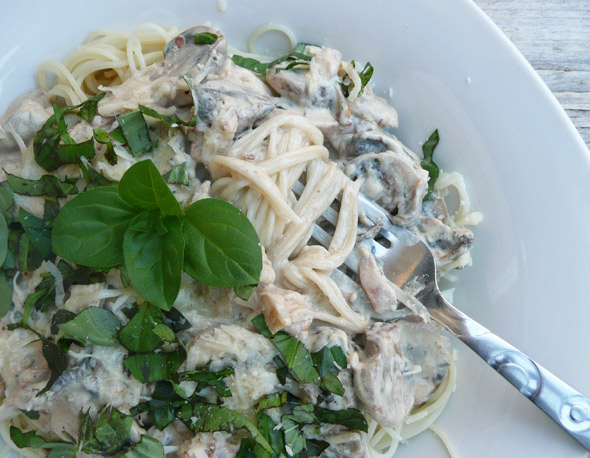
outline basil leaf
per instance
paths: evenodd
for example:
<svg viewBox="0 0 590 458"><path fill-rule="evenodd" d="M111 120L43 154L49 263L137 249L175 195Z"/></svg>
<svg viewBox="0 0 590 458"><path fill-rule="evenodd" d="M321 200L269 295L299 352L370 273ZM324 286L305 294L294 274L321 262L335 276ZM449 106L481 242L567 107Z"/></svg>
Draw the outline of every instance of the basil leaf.
<svg viewBox="0 0 590 458"><path fill-rule="evenodd" d="M316 406L314 408L314 413L321 423L325 423L341 425L349 429L367 432L368 430L368 426L365 415L358 409L350 408L336 411Z"/></svg>
<svg viewBox="0 0 590 458"><path fill-rule="evenodd" d="M26 232L29 235L31 243L45 259L55 259L52 250L52 229L45 221L29 213L22 208L19 208L18 217L19 221Z"/></svg>
<svg viewBox="0 0 590 458"><path fill-rule="evenodd" d="M133 355L128 357L124 360L124 365L136 379L143 383L169 379L172 375L176 373L181 364L186 360L186 352L181 346L178 350L167 353L150 353Z"/></svg>
<svg viewBox="0 0 590 458"><path fill-rule="evenodd" d="M102 455L105 456L112 455L123 450L132 443L130 438L133 421L132 417L121 412L114 407L104 406L98 413L96 420L93 421L88 412L85 413L81 412L78 419L79 425L78 439L81 444L81 451L85 453Z"/></svg>
<svg viewBox="0 0 590 458"><path fill-rule="evenodd" d="M45 448L49 448L50 450L46 458L76 458L78 451L78 447L74 444L57 443L53 444L46 444Z"/></svg>
<svg viewBox="0 0 590 458"><path fill-rule="evenodd" d="M38 420L40 417L40 415L38 411L34 410L21 410L21 412L27 416L29 418L33 420Z"/></svg>
<svg viewBox="0 0 590 458"><path fill-rule="evenodd" d="M89 98L85 101L81 103L78 107L80 107L78 114L81 118L90 123L96 115L98 107L97 108L98 103L106 94L106 92L102 92L94 96Z"/></svg>
<svg viewBox="0 0 590 458"><path fill-rule="evenodd" d="M51 375L49 380L45 386L37 395L37 397L48 391L67 368L68 364L67 356L65 352L55 344L46 340L43 341L42 350L43 355L51 372Z"/></svg>
<svg viewBox="0 0 590 458"><path fill-rule="evenodd" d="M85 179L87 183L85 191L89 191L98 187L105 186L110 186L116 183L108 179L87 164L86 165L81 162L80 161L79 166Z"/></svg>
<svg viewBox="0 0 590 458"><path fill-rule="evenodd" d="M131 150L131 154L135 157L151 152L153 149L153 144L150 138L147 124L143 115L140 111L136 111L118 116L116 117L126 142Z"/></svg>
<svg viewBox="0 0 590 458"><path fill-rule="evenodd" d="M180 126L195 127L197 120L197 114L193 115L189 121L184 121L175 115L169 115L161 114L155 110L146 106L140 104L139 109L142 113L149 116L160 120L169 126L175 127Z"/></svg>
<svg viewBox="0 0 590 458"><path fill-rule="evenodd" d="M10 426L10 437L16 446L20 448L39 448L44 447L47 441L40 436L34 431L23 432L15 426Z"/></svg>
<svg viewBox="0 0 590 458"><path fill-rule="evenodd" d="M38 268L44 260L44 256L35 247L28 233L16 232L11 232L9 242L9 247L14 241L14 244L18 244L18 249L15 250L18 256L16 262L19 271L26 274ZM8 256L4 263L6 264L8 260Z"/></svg>
<svg viewBox="0 0 590 458"><path fill-rule="evenodd" d="M51 323L50 332L55 335L59 333L59 325L65 323L74 319L77 315L76 313L63 309L59 309L54 314L51 319Z"/></svg>
<svg viewBox="0 0 590 458"><path fill-rule="evenodd" d="M182 220L174 215L164 218L154 212L144 212L135 218L124 235L123 248L125 264L131 282L139 294L146 300L163 309L170 310L178 294L180 288L185 244L182 231Z"/></svg>
<svg viewBox="0 0 590 458"><path fill-rule="evenodd" d="M181 207L159 172L151 160L145 160L136 163L127 170L120 181L119 188L119 195L129 204L143 209L150 210L159 209L164 215L181 215L182 211Z"/></svg>
<svg viewBox="0 0 590 458"><path fill-rule="evenodd" d="M146 411L150 419L159 430L163 430L165 427L176 419L175 415L177 403L186 404L185 399L181 397L175 389L173 383L169 381L158 381L153 392L152 397L149 401L140 403L131 409L132 416L135 416Z"/></svg>
<svg viewBox="0 0 590 458"><path fill-rule="evenodd" d="M421 167L428 172L429 176L428 187L424 200L427 200L433 192L435 183L439 176L440 170L436 163L433 162L433 157L434 151L439 142L439 134L437 128L427 140L422 147L423 155L423 159L421 162Z"/></svg>
<svg viewBox="0 0 590 458"><path fill-rule="evenodd" d="M374 69L370 62L368 62L365 66L361 72L359 72L359 76L361 80L361 89L359 93L361 96L364 90L364 89L372 77L373 75Z"/></svg>
<svg viewBox="0 0 590 458"><path fill-rule="evenodd" d="M53 175L44 175L38 180L32 180L26 179L7 173L7 182L13 192L21 195L32 196L41 196L54 199L76 194L78 190L75 184L75 180L68 180L63 182Z"/></svg>
<svg viewBox="0 0 590 458"><path fill-rule="evenodd" d="M337 395L342 396L344 395L344 388L337 376L341 369L345 369L347 365L347 358L340 346L327 347L327 345L318 352L312 354L312 359L317 369L320 376L320 386L329 391Z"/></svg>
<svg viewBox="0 0 590 458"><path fill-rule="evenodd" d="M170 171L163 175L163 179L170 184L180 184L188 186L189 182L188 171L188 167L186 161L184 163L174 166Z"/></svg>
<svg viewBox="0 0 590 458"><path fill-rule="evenodd" d="M288 456L285 449L285 442L284 433L279 427L278 429L270 416L264 413L259 413L257 416L257 425L261 433L269 443L272 449L275 454L282 454ZM253 451L255 455L258 455L265 450L256 450L256 446Z"/></svg>
<svg viewBox="0 0 590 458"><path fill-rule="evenodd" d="M185 216L185 223L183 227L186 244L184 269L197 282L212 286L227 287L250 285L258 283L262 266L262 254L258 237L254 228L247 218L239 209L224 201L216 199L203 199L192 204L187 210Z"/></svg>
<svg viewBox="0 0 590 458"><path fill-rule="evenodd" d="M119 340L121 344L131 352L142 353L146 353L151 352L163 344L163 341L153 331L154 325L162 323L163 319L162 314L159 308L148 303L141 305L137 312L119 333Z"/></svg>
<svg viewBox="0 0 590 458"><path fill-rule="evenodd" d="M120 196L116 187L103 187L82 193L64 205L54 224L52 241L54 252L63 258L81 265L99 268L109 268L120 264L123 260L123 253L122 249L124 234L130 223L138 215L138 210L125 202Z"/></svg>
<svg viewBox="0 0 590 458"><path fill-rule="evenodd" d="M268 452L272 452L270 445L251 420L245 416L235 411L221 406L210 404L197 404L191 409L183 409L179 412L178 416L192 432L208 432L221 431L232 432L238 429L243 429L247 430L251 437Z"/></svg>
<svg viewBox="0 0 590 458"><path fill-rule="evenodd" d="M10 309L12 305L13 287L13 282L11 278L7 278L5 271L0 271L0 317L3 317Z"/></svg>
<svg viewBox="0 0 590 458"><path fill-rule="evenodd" d="M275 334L272 334L265 323L264 317L262 314L255 317L252 322L261 334L269 339L279 351L285 363L301 383L319 383L320 377L314 366L311 354L303 344L296 338L283 331L279 331Z"/></svg>
<svg viewBox="0 0 590 458"><path fill-rule="evenodd" d="M257 409L257 413L267 409L273 408L277 408L283 406L287 401L287 391L280 393L273 393L261 399L258 405Z"/></svg>
<svg viewBox="0 0 590 458"><path fill-rule="evenodd" d="M106 146L105 158L110 165L116 165L118 160L114 148L112 141L111 141L109 133L102 129L97 128L93 130L94 136L95 141Z"/></svg>
<svg viewBox="0 0 590 458"><path fill-rule="evenodd" d="M167 344L171 344L176 342L176 337L173 331L167 326L163 324L157 324L152 330L154 334L158 336L163 342Z"/></svg>
<svg viewBox="0 0 590 458"><path fill-rule="evenodd" d="M231 397L232 394L223 379L235 373L234 372L233 368L229 367L221 371L211 372L210 370L203 368L185 372L179 374L179 380L190 380L198 383L197 392L208 386L212 388L222 397Z"/></svg>
<svg viewBox="0 0 590 458"><path fill-rule="evenodd" d="M245 301L249 300L252 294L256 289L258 285L248 285L244 286L240 286L234 287L234 291L236 295L237 296L241 299Z"/></svg>
<svg viewBox="0 0 590 458"><path fill-rule="evenodd" d="M11 208L14 203L14 197L13 192L9 186L7 181L0 182L0 212L6 212Z"/></svg>
<svg viewBox="0 0 590 458"><path fill-rule="evenodd" d="M270 67L270 63L262 63L254 58L250 58L241 56L234 54L231 58L234 63L239 66L247 69L259 74L265 74Z"/></svg>
<svg viewBox="0 0 590 458"><path fill-rule="evenodd" d="M83 342L88 341L94 344L104 346L118 346L119 343L116 337L121 325L120 321L111 311L97 307L89 307L79 313L75 318L65 323L59 325L59 329L63 332L66 337L75 339Z"/></svg>
<svg viewBox="0 0 590 458"><path fill-rule="evenodd" d="M191 324L181 312L175 308L172 308L168 311L163 311L166 318L165 323L170 328L176 333L185 330L189 329L193 326Z"/></svg>
<svg viewBox="0 0 590 458"><path fill-rule="evenodd" d="M9 236L10 232L4 214L0 213L0 267L4 262L8 253L8 246Z"/></svg>
<svg viewBox="0 0 590 458"><path fill-rule="evenodd" d="M120 458L165 458L164 448L161 442L151 437L142 434L140 442L136 444L127 452L120 456Z"/></svg>
<svg viewBox="0 0 590 458"><path fill-rule="evenodd" d="M202 33L196 33L194 39L194 43L197 45L202 45L200 44L209 45L215 43L219 37L219 36L213 33L208 32L204 32Z"/></svg>

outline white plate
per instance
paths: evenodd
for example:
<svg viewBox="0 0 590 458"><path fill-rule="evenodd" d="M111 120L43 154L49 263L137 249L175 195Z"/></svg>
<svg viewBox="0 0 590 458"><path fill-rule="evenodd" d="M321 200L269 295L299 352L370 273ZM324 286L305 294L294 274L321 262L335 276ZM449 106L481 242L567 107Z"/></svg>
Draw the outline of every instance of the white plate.
<svg viewBox="0 0 590 458"><path fill-rule="evenodd" d="M460 272L455 298L458 306L546 366L583 393L590 395L590 355L587 336L590 319L590 155L562 109L525 60L485 15L469 0L429 0L363 1L320 2L316 0L280 1L227 0L227 12L217 10L217 0L164 2L104 0L96 2L34 0L13 2L3 6L3 26L0 30L0 108L1 112L15 96L34 87L34 70L43 59L64 57L93 29L110 27L122 30L147 21L165 25L190 25L208 21L220 26L234 45L243 46L251 30L268 21L291 25L300 40L335 46L347 57L371 61L375 68L375 82L381 93L393 88L393 104L400 110L400 137L416 150L434 128L439 128L442 140L436 157L446 170L460 170L467 179L474 207L484 212L485 220L476 230L473 267ZM459 354L459 381L454 398L438 423L461 457L584 457L586 452L508 384L457 342ZM439 442L428 432L401 449L398 456L445 456Z"/></svg>

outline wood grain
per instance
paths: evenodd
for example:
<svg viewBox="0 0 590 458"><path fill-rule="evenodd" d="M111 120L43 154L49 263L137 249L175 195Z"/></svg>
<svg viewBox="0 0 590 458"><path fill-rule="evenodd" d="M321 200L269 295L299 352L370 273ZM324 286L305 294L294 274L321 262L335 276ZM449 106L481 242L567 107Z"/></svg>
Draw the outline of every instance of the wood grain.
<svg viewBox="0 0 590 458"><path fill-rule="evenodd" d="M532 65L555 95L577 128L586 144L590 148L590 0L474 0L477 5L500 27Z"/></svg>

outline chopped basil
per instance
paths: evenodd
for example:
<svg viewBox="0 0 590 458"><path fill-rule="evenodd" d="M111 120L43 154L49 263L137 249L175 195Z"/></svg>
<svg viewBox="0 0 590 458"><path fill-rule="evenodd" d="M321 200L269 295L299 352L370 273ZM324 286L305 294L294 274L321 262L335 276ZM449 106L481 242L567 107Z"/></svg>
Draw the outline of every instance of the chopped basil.
<svg viewBox="0 0 590 458"><path fill-rule="evenodd" d="M194 39L194 43L198 45L209 45L215 43L219 37L219 36L213 33L208 32L204 32L202 33L196 33Z"/></svg>
<svg viewBox="0 0 590 458"><path fill-rule="evenodd" d="M178 116L174 115L169 115L161 114L155 110L146 106L140 104L139 109L143 114L160 120L169 126L175 127L180 126L195 127L197 120L197 114L193 115L189 121L185 121L181 120Z"/></svg>
<svg viewBox="0 0 590 458"><path fill-rule="evenodd" d="M164 324L158 324L152 328L153 334L155 334L166 344L171 344L176 342L176 337L173 330Z"/></svg>
<svg viewBox="0 0 590 458"><path fill-rule="evenodd" d="M56 258L52 250L52 244L51 240L52 236L52 229L49 223L29 213L21 207L18 211L18 220L29 237L31 243L39 252L44 259L52 260Z"/></svg>
<svg viewBox="0 0 590 458"><path fill-rule="evenodd" d="M143 115L140 111L123 114L116 117L126 142L131 150L131 154L135 157L151 152L153 149L153 144L150 138L147 124Z"/></svg>
<svg viewBox="0 0 590 458"><path fill-rule="evenodd" d="M279 351L284 362L301 383L319 383L320 377L314 366L311 354L303 344L297 338L290 335L283 331L279 331L275 334L271 333L266 324L263 315L259 315L251 321L262 335L268 338L276 347Z"/></svg>
<svg viewBox="0 0 590 458"><path fill-rule="evenodd" d="M41 196L52 199L66 197L70 195L76 194L78 190L75 184L76 179L70 179L62 182L56 177L52 175L45 175L37 180L30 180L6 173L8 186L14 193L27 196Z"/></svg>
<svg viewBox="0 0 590 458"><path fill-rule="evenodd" d="M287 401L287 391L280 393L273 393L265 397L260 400L257 409L257 413L263 410L271 408L277 408L283 406Z"/></svg>
<svg viewBox="0 0 590 458"><path fill-rule="evenodd" d="M173 167L170 171L163 175L165 181L170 184L181 184L187 186L189 185L188 166L186 162L180 164Z"/></svg>
<svg viewBox="0 0 590 458"><path fill-rule="evenodd" d="M21 410L23 414L24 414L29 418L33 420L38 420L40 417L40 415L38 411L34 410Z"/></svg>
<svg viewBox="0 0 590 458"><path fill-rule="evenodd" d="M372 77L373 76L374 68L370 62L364 65L364 67L358 74L361 81L361 86L358 96L362 95L366 86ZM343 82L342 80L341 86L344 96L347 97L354 88L354 83L347 77ZM351 63L354 68L356 65L354 59Z"/></svg>
<svg viewBox="0 0 590 458"><path fill-rule="evenodd" d="M166 353L162 352L158 353L143 353L130 356L124 360L124 365L136 379L143 383L151 382L169 379L172 375L176 373L181 364L186 360L186 351L181 347L174 351Z"/></svg>
<svg viewBox="0 0 590 458"><path fill-rule="evenodd" d="M320 423L325 423L341 425L349 429L367 432L368 430L368 425L365 417L361 411L353 408L338 410L337 411L315 406L314 407L314 412Z"/></svg>
<svg viewBox="0 0 590 458"><path fill-rule="evenodd" d="M95 128L94 131L94 138L97 143L104 144L106 148L105 158L110 165L117 165L117 156L114 150L114 146L111 140L109 133L102 129Z"/></svg>
<svg viewBox="0 0 590 458"><path fill-rule="evenodd" d="M91 97L77 106L72 108L80 107L78 114L81 118L90 123L96 115L98 107L97 108L98 103L106 94L106 92L101 92L95 96Z"/></svg>
<svg viewBox="0 0 590 458"><path fill-rule="evenodd" d="M8 253L8 249L9 239L10 233L8 225L4 214L0 213L0 267L4 262Z"/></svg>
<svg viewBox="0 0 590 458"><path fill-rule="evenodd" d="M114 313L108 310L97 307L88 307L71 320L62 324L58 325L60 330L66 337L83 342L88 341L94 344L104 346L116 346L120 343L117 340L117 333L121 327L121 323Z"/></svg>
<svg viewBox="0 0 590 458"><path fill-rule="evenodd" d="M207 369L203 368L181 373L179 376L179 380L190 380L197 383L198 385L195 391L196 392L200 391L206 387L211 387L222 397L230 397L232 396L231 392L223 380L224 378L234 374L234 370L230 367L218 372L213 372Z"/></svg>
<svg viewBox="0 0 590 458"><path fill-rule="evenodd" d="M320 386L325 389L337 395L342 396L344 395L344 388L337 376L341 369L345 369L347 365L347 359L342 349L338 346L327 347L327 346L312 355L312 360L320 375Z"/></svg>
<svg viewBox="0 0 590 458"><path fill-rule="evenodd" d="M81 451L90 454L96 454L106 456L115 454L124 450L132 444L131 435L131 429L133 422L133 418L110 406L104 406L98 413L95 421L91 417L89 411L80 413L78 421L79 428L78 439L81 445Z"/></svg>
<svg viewBox="0 0 590 458"><path fill-rule="evenodd" d="M131 447L131 449L118 458L165 458L164 448L161 442L151 437L144 435L142 435L139 443L138 443Z"/></svg>
<svg viewBox="0 0 590 458"><path fill-rule="evenodd" d="M0 317L4 316L10 309L12 305L13 287L13 283L12 279L8 277L4 271L0 271Z"/></svg>
<svg viewBox="0 0 590 458"><path fill-rule="evenodd" d="M38 397L48 391L59 378L67 368L68 366L67 354L59 347L56 344L44 339L42 346L42 353L51 372L50 378L45 386L37 395Z"/></svg>
<svg viewBox="0 0 590 458"><path fill-rule="evenodd" d="M254 423L244 415L225 407L212 404L201 404L197 403L192 408L188 405L180 410L177 416L192 432L206 432L223 431L232 432L238 429L245 429L250 435L262 448L268 452L273 452L268 442L260 432Z"/></svg>
<svg viewBox="0 0 590 458"><path fill-rule="evenodd" d="M237 65L259 74L266 74L269 69L285 61L295 61L288 64L288 69L292 68L297 65L303 65L310 61L313 57L313 55L306 51L307 46L316 46L304 43L299 43L290 53L267 63L262 63L258 60L237 55L232 55L232 61ZM277 72L286 69L282 68L277 70Z"/></svg>
<svg viewBox="0 0 590 458"><path fill-rule="evenodd" d="M421 167L428 172L429 176L428 185L428 190L423 200L427 200L433 192L435 183L439 176L440 171L438 166L433 160L434 151L439 142L439 136L438 129L436 129L427 140L422 147L423 155L423 159L421 162Z"/></svg>
<svg viewBox="0 0 590 458"><path fill-rule="evenodd" d="M152 352L163 344L163 340L153 331L154 326L163 322L163 316L161 310L157 307L148 303L141 305L136 313L119 333L119 340L122 345L130 351L136 353L145 353Z"/></svg>

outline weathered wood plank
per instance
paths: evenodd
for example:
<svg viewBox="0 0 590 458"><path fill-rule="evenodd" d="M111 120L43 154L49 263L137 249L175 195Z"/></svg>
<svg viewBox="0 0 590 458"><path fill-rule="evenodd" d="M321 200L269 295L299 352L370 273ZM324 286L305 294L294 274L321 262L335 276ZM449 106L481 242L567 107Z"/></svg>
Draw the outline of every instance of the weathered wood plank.
<svg viewBox="0 0 590 458"><path fill-rule="evenodd" d="M506 34L536 70L556 96L578 129L586 144L590 146L590 0L474 0Z"/></svg>

